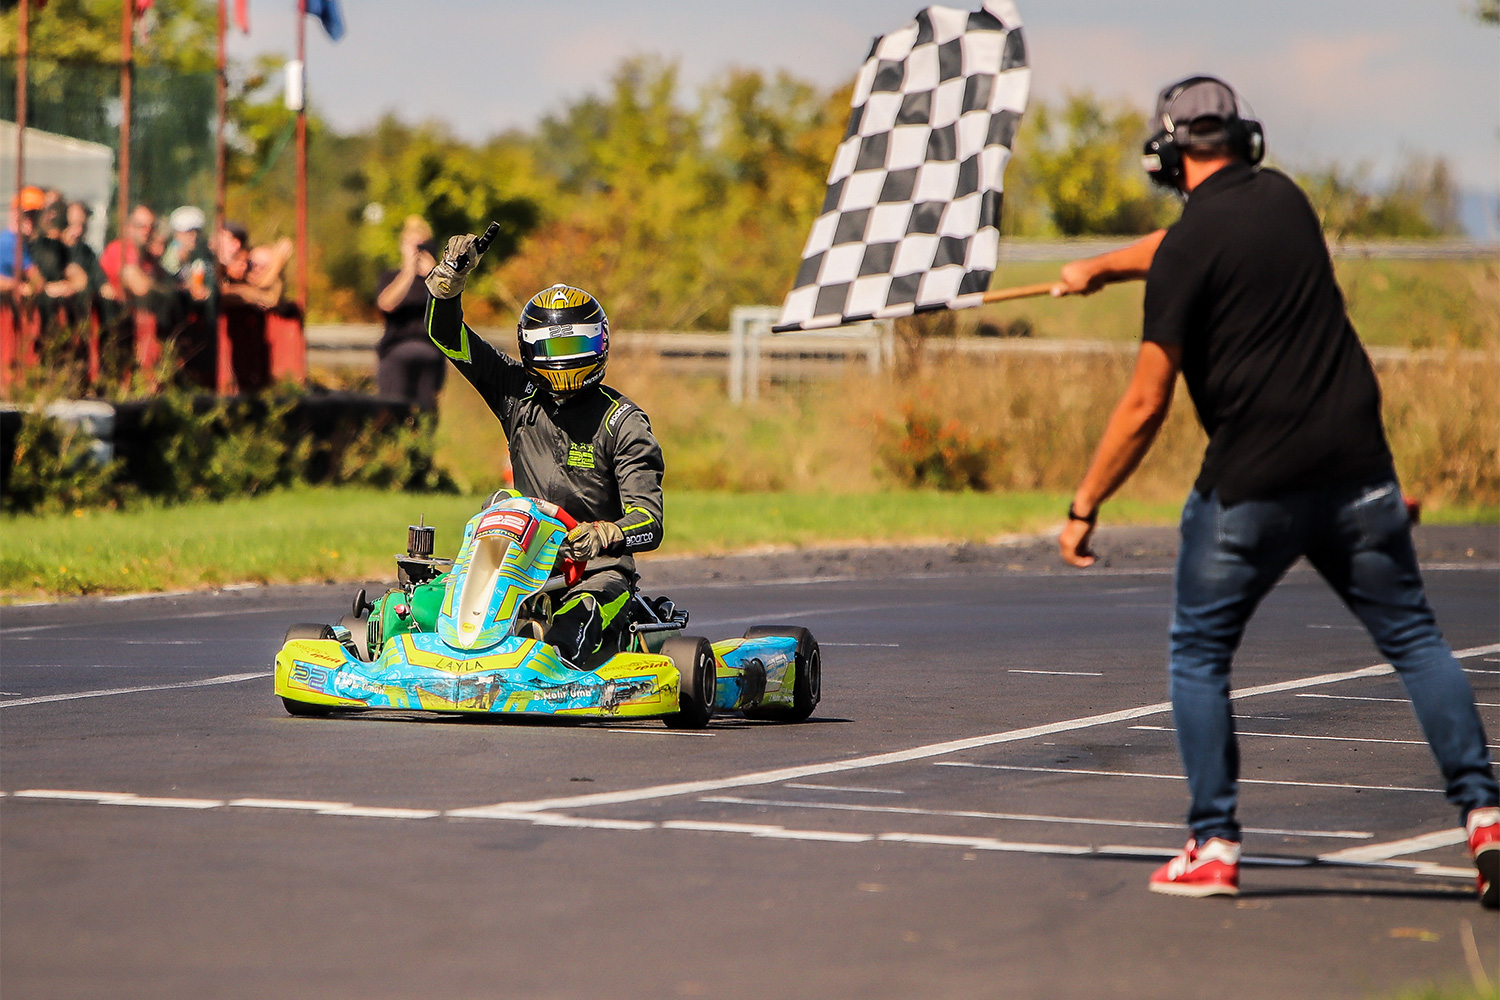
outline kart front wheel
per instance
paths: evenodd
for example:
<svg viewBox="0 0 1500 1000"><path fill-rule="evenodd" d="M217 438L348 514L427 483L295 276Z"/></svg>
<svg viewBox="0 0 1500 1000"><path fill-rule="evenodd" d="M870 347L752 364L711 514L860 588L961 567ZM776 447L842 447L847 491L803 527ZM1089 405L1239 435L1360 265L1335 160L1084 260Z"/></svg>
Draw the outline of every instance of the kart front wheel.
<svg viewBox="0 0 1500 1000"><path fill-rule="evenodd" d="M810 716L821 698L821 656L818 644L808 629L795 626L758 626L745 630L744 638L788 637L796 639L792 705L765 705L746 710L745 715L749 718L794 722L801 722Z"/></svg>
<svg viewBox="0 0 1500 1000"><path fill-rule="evenodd" d="M659 654L669 657L680 672L679 695L679 711L662 717L667 726L676 729L698 729L706 727L713 714L717 673L717 663L710 643L705 637L675 637L664 641Z"/></svg>
<svg viewBox="0 0 1500 1000"><path fill-rule="evenodd" d="M284 643L294 640L332 640L336 638L332 626L326 624L308 623L298 623L289 627L284 638ZM300 717L321 717L331 714L331 707L298 701L282 696L281 700L288 714Z"/></svg>

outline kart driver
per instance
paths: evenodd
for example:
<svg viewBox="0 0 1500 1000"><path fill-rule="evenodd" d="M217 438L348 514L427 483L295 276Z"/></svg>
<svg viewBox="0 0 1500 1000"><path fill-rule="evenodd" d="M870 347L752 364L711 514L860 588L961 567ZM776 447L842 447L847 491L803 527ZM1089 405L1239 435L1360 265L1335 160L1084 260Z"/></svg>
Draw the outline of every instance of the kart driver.
<svg viewBox="0 0 1500 1000"><path fill-rule="evenodd" d="M505 428L517 493L555 503L578 521L561 546L558 557L587 562L584 578L558 598L551 626L542 637L579 669L598 648L639 581L632 553L657 549L663 536L662 453L645 413L627 397L602 384L609 348L608 320L600 303L586 291L560 283L535 294L522 310L518 325L519 363L496 350L463 323L460 294L481 253L473 250L475 235L451 237L441 260L425 280L432 297L427 310L427 331L433 342L475 388Z"/></svg>

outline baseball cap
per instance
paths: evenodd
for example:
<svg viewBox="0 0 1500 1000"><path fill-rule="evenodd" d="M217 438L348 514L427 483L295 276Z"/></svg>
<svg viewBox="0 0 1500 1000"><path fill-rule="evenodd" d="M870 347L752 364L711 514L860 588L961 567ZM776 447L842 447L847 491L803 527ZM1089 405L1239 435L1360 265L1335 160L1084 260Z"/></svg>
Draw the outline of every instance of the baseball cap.
<svg viewBox="0 0 1500 1000"><path fill-rule="evenodd" d="M186 232L203 229L206 224L206 217L204 212L195 206L181 206L172 212L169 217L170 228L175 232Z"/></svg>
<svg viewBox="0 0 1500 1000"><path fill-rule="evenodd" d="M43 208L45 203L45 195L41 188L34 186L25 186L12 198L12 206L17 207L24 212L37 211Z"/></svg>
<svg viewBox="0 0 1500 1000"><path fill-rule="evenodd" d="M1238 116L1237 98L1233 90L1223 81L1213 77L1200 76L1185 79L1162 90L1157 100L1156 117L1163 128L1175 134L1184 126L1190 126L1201 119L1216 119L1222 122ZM1225 141L1227 134L1223 128L1204 133L1183 129L1177 140L1179 145L1213 144Z"/></svg>

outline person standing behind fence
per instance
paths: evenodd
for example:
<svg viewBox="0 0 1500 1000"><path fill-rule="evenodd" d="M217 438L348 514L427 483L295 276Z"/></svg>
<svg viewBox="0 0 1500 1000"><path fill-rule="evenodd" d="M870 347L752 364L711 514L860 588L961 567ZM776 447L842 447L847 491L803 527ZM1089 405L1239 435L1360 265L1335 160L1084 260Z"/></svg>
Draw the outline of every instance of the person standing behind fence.
<svg viewBox="0 0 1500 1000"><path fill-rule="evenodd" d="M1151 892L1194 897L1238 894L1241 829L1237 816L1239 758L1230 692L1231 664L1246 625L1260 602L1298 559L1305 557L1356 615L1399 675L1437 762L1477 867L1479 897L1486 908L1500 904L1500 796L1472 691L1427 602L1405 506L1382 425L1379 387L1372 365L1348 317L1317 216L1304 193L1284 173L1257 168L1264 148L1259 123L1241 117L1234 92L1218 78L1193 77L1162 90L1145 163L1154 180L1187 196L1180 221L1121 250L1064 265L1053 294L1087 294L1108 282L1145 277L1143 340L1131 384L1110 418L1091 464L1077 489L1059 542L1062 559L1075 566L1091 565L1090 541L1101 504L1135 471L1165 419L1180 370L1209 440L1201 469L1182 511L1169 665L1173 720L1189 786L1191 838L1182 852L1150 877Z"/></svg>
<svg viewBox="0 0 1500 1000"><path fill-rule="evenodd" d="M44 202L43 192L37 187L25 187L11 199L6 229L0 232L0 293L16 293L21 296L32 296L40 285L40 277L35 268L30 252L29 243L35 231L38 214ZM18 242L22 253L20 276L16 271L16 255Z"/></svg>
<svg viewBox="0 0 1500 1000"><path fill-rule="evenodd" d="M427 411L435 410L447 369L445 358L428 337L425 318L429 293L424 282L436 264L436 250L430 225L414 214L406 219L400 239L401 268L382 273L377 286L377 306L385 318L384 332L377 345L378 365L377 385L380 396L406 400Z"/></svg>

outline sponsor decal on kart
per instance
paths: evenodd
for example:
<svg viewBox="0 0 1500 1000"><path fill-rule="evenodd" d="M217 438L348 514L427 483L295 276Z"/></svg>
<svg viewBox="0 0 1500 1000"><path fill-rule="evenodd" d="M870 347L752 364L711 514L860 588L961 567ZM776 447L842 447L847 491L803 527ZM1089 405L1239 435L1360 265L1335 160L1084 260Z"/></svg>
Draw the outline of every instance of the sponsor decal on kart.
<svg viewBox="0 0 1500 1000"><path fill-rule="evenodd" d="M510 538L523 550L529 548L537 528L537 522L535 518L523 511L511 509L495 509L484 514L475 532L475 538L496 534L502 534Z"/></svg>

